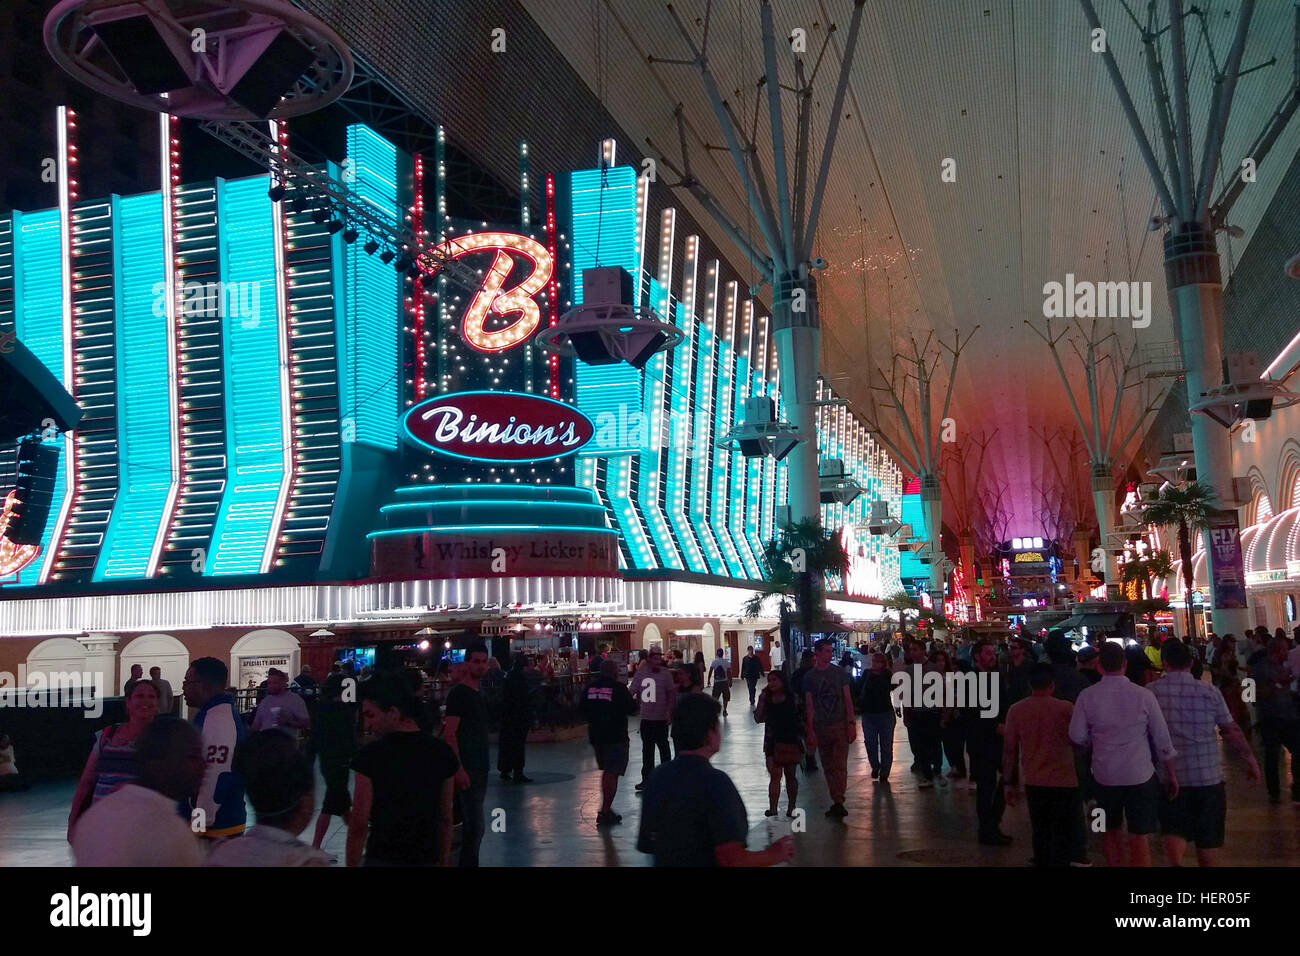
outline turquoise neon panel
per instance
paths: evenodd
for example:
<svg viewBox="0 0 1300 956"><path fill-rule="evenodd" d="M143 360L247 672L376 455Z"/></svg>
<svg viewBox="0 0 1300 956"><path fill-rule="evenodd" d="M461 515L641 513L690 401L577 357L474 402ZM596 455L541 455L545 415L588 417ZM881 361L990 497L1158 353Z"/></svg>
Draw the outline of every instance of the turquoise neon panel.
<svg viewBox="0 0 1300 956"><path fill-rule="evenodd" d="M724 448L715 448L714 457L712 500L712 526L732 576L744 578L750 576L734 543L729 529L730 489L729 482L732 459L740 456ZM733 427L734 398L732 384L732 348L723 338L716 341L716 363L715 436L727 435Z"/></svg>
<svg viewBox="0 0 1300 956"><path fill-rule="evenodd" d="M16 336L64 386L64 348L62 294L61 231L58 209L34 213L13 212L15 324ZM53 506L42 537L41 547L36 559L18 573L16 584L25 586L37 584L67 487L66 442L61 434L47 444L57 445L61 450L53 490Z"/></svg>
<svg viewBox="0 0 1300 956"><path fill-rule="evenodd" d="M155 314L156 291L165 282L162 196L155 193L113 200L113 218L117 226L113 245L114 267L114 307L117 347L115 351L118 398L117 406L120 479L119 490L96 563L93 580L145 577L170 487L172 446L167 328L166 319Z"/></svg>
<svg viewBox="0 0 1300 956"><path fill-rule="evenodd" d="M762 576L746 533L748 502L747 490L751 471L751 460L737 452L732 457L731 478L728 498L729 526L734 544L749 576L754 579ZM732 403L733 411L733 427L744 422L744 404L750 392L747 358L734 352L735 365Z"/></svg>
<svg viewBox="0 0 1300 956"><path fill-rule="evenodd" d="M694 536L686 510L686 496L688 480L687 459L692 439L689 399L694 325L693 318L679 302L674 310L675 324L684 331L686 337L675 351L671 387L667 466L665 475L667 510L688 569L698 573L707 573L708 567Z"/></svg>
<svg viewBox="0 0 1300 956"><path fill-rule="evenodd" d="M659 501L660 484L664 479L662 473L661 438L666 436L670 442L674 422L664 420L664 401L666 353L662 351L655 354L644 367L644 388L643 411L649 424L647 444L641 450L640 480L638 486L638 505L665 567L681 570L683 562L669 528L667 517ZM667 293L652 277L649 281L649 301L661 317L668 314Z"/></svg>
<svg viewBox="0 0 1300 956"><path fill-rule="evenodd" d="M360 241L344 247L346 286L339 346L340 419L353 419L356 441L389 450L398 448L397 426L401 413L401 277L375 255L366 255ZM363 125L348 126L347 148L355 180L350 187L357 197L386 219L401 222L402 213L398 203L398 152L394 146Z"/></svg>
<svg viewBox="0 0 1300 956"><path fill-rule="evenodd" d="M593 366L575 362L575 405L590 417L596 428L595 439L578 458L601 456L606 458L605 492L635 568L652 568L658 566L631 495L631 454L640 454L649 440L641 399L641 371L627 364ZM582 303L582 271L595 266L622 266L634 279L634 301L639 302L640 263L636 245L636 172L632 167L574 172L571 177L573 305ZM594 463L588 474L594 490Z"/></svg>
<svg viewBox="0 0 1300 956"><path fill-rule="evenodd" d="M928 540L929 535L926 527L925 512L922 506L920 494L906 494L901 497L901 522L912 524L912 536ZM914 577L928 579L929 573L929 566L922 563L913 552L909 551L901 554L899 573L902 578Z"/></svg>
<svg viewBox="0 0 1300 956"><path fill-rule="evenodd" d="M761 535L765 469L770 458L765 456L762 458L750 459L748 463L748 482L746 498L745 532L751 551L760 558L763 552ZM753 370L750 377L752 383L750 392L751 396L761 396L766 394L766 384L758 372Z"/></svg>
<svg viewBox="0 0 1300 956"><path fill-rule="evenodd" d="M697 322L698 345L697 350L696 386L693 403L694 409L694 466L691 478L692 488L691 520L703 544L705 557L712 572L721 575L729 573L718 542L709 523L709 510L711 506L710 487L714 457L718 453L714 446L713 423L714 419L715 335L704 323Z"/></svg>
<svg viewBox="0 0 1300 956"><path fill-rule="evenodd" d="M250 314L223 315L227 478L204 571L206 575L254 574L260 571L263 554L275 528L275 511L284 474L283 461L283 415L279 373L280 330L277 314L278 284L276 280L273 219L277 207L267 197L267 177L218 183L220 281L258 284L257 309ZM245 301L254 301L250 291Z"/></svg>
<svg viewBox="0 0 1300 956"><path fill-rule="evenodd" d="M636 221L636 173L632 167L618 167L604 171L604 189L600 169L572 173L571 181L572 211L572 300L575 306L582 303L582 272L594 266L622 266L633 278L634 302L640 302L640 264L635 243ZM636 428L635 413L641 412L641 371L626 363L596 367L575 361L575 404L596 424L597 436L591 451L605 456L624 451L640 451L643 446L638 440L645 430Z"/></svg>

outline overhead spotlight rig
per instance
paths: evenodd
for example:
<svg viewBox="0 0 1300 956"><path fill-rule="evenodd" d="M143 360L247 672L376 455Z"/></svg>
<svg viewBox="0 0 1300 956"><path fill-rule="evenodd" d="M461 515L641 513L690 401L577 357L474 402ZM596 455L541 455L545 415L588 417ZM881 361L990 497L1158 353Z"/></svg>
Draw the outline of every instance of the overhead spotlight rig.
<svg viewBox="0 0 1300 956"><path fill-rule="evenodd" d="M296 213L313 207L312 217L333 233L343 230L343 239L350 244L364 232L367 237L362 249L370 256L382 249L380 260L413 278L438 272L468 292L481 286L482 278L478 272L448 253L445 245L424 239L417 232L375 207L360 201L348 187L296 155L251 123L203 121L199 125L202 130L237 152L265 167L273 181L267 195L275 202L287 200Z"/></svg>

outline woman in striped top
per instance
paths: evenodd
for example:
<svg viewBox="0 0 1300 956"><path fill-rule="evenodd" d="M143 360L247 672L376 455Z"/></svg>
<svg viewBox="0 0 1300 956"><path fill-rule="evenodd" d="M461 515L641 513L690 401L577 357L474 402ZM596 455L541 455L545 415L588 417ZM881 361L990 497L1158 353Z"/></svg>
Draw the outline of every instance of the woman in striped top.
<svg viewBox="0 0 1300 956"><path fill-rule="evenodd" d="M86 809L124 784L134 782L138 776L138 766L135 748L138 738L158 714L159 692L152 680L142 679L134 685L126 702L128 718L126 723L104 728L97 736L74 794L68 828L69 842L77 820Z"/></svg>

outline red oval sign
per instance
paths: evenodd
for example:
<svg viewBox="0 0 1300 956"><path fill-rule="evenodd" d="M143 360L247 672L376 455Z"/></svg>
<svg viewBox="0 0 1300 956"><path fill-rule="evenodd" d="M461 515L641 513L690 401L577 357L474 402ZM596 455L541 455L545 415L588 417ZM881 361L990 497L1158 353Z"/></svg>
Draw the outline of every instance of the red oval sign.
<svg viewBox="0 0 1300 956"><path fill-rule="evenodd" d="M574 454L594 437L594 425L588 417L573 406L549 398L521 393L489 391L475 391L449 394L428 399L411 408L403 419L404 430L411 440L438 453L465 459L495 462L530 462Z"/></svg>

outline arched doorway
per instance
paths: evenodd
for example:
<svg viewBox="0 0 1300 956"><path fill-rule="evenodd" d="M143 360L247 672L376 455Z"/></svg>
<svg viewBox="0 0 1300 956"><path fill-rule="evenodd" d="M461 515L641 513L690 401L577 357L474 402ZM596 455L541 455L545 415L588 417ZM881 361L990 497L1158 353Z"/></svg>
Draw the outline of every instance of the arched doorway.
<svg viewBox="0 0 1300 956"><path fill-rule="evenodd" d="M28 676L36 672L54 673L59 672L75 672L80 673L86 671L86 649L80 642L72 638L50 638L38 644L29 652L26 662ZM112 675L108 675L106 681L112 681Z"/></svg>
<svg viewBox="0 0 1300 956"><path fill-rule="evenodd" d="M162 677L171 687L174 695L179 695L181 687L190 658L189 650L177 639L165 633L152 633L137 637L124 647L120 653L119 668L122 675L129 675L132 665L139 664L145 677L149 677L150 669L155 666L160 668Z"/></svg>
<svg viewBox="0 0 1300 956"><path fill-rule="evenodd" d="M286 672L292 677L298 673L300 665L300 641L287 631L271 628L266 628L250 632L242 637L232 646L230 654L230 684L237 689L255 689L266 677L269 670L273 667Z"/></svg>
<svg viewBox="0 0 1300 956"><path fill-rule="evenodd" d="M662 638L658 626L652 622L646 624L641 636L641 648L648 649L658 644L662 649Z"/></svg>

